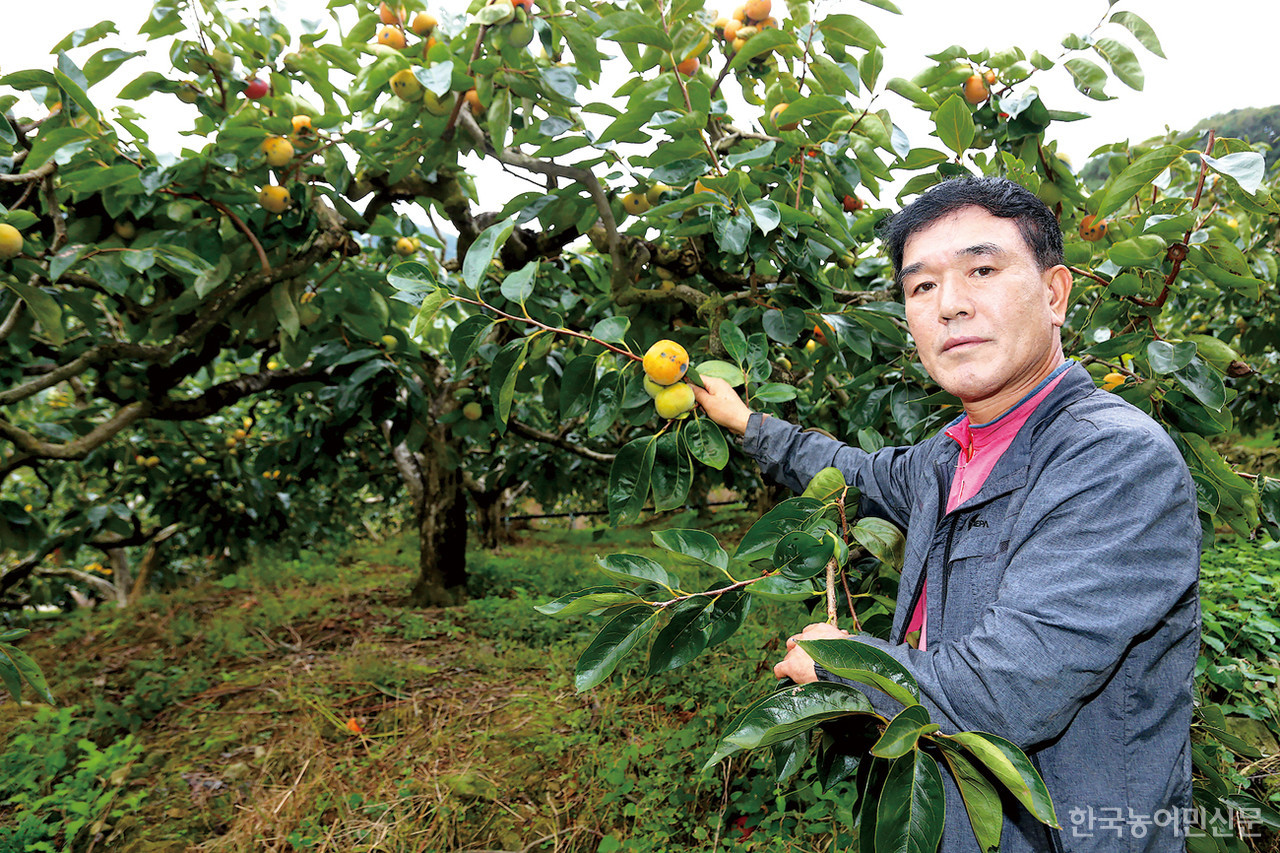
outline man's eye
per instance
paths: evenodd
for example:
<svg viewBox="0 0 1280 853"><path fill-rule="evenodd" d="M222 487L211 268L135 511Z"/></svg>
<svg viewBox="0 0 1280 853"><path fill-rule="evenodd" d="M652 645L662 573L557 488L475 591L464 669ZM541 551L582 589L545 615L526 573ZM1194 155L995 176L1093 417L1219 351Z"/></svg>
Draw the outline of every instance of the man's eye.
<svg viewBox="0 0 1280 853"><path fill-rule="evenodd" d="M984 266L975 269L973 274L980 277L985 277L994 273L996 269Z"/></svg>
<svg viewBox="0 0 1280 853"><path fill-rule="evenodd" d="M926 281L915 284L910 288L910 292L914 295L926 292L934 287L934 283L930 281Z"/></svg>

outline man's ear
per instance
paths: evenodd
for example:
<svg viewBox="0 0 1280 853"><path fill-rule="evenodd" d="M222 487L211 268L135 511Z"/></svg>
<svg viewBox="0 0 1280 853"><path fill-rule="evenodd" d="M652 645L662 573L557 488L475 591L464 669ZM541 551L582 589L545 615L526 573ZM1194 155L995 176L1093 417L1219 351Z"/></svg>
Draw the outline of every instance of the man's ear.
<svg viewBox="0 0 1280 853"><path fill-rule="evenodd" d="M1053 316L1053 323L1055 327L1061 327L1065 321L1065 316L1069 305L1071 288L1073 283L1072 273L1065 265L1056 265L1045 272L1050 309Z"/></svg>

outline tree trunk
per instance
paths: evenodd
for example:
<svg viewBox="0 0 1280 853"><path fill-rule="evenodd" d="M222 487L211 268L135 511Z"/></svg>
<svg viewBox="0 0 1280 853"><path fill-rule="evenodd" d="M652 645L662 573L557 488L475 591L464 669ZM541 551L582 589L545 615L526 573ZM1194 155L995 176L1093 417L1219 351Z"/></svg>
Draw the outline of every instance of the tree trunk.
<svg viewBox="0 0 1280 853"><path fill-rule="evenodd" d="M481 547L492 551L514 540L509 529L504 523L503 517L510 505L510 490L505 488L488 491L471 491L476 507L476 516Z"/></svg>
<svg viewBox="0 0 1280 853"><path fill-rule="evenodd" d="M409 492L414 509L420 547L419 575L410 593L410 602L416 606L449 606L461 603L466 598L466 580L467 502L460 468L447 466L445 460L451 453L451 438L444 429L437 428L422 450L416 453L401 442L392 448L393 459ZM384 425L384 432L389 435L389 426Z"/></svg>

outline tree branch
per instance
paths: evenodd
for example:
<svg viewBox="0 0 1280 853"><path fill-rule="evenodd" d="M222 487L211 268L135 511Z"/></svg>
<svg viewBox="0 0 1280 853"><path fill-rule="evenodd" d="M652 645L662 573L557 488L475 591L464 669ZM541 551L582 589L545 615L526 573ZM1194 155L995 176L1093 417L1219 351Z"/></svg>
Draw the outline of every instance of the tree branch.
<svg viewBox="0 0 1280 853"><path fill-rule="evenodd" d="M508 422L508 426L511 431L536 441L555 446L588 460L601 463L612 463L616 454L603 453L586 448L576 444L559 435L541 430L511 418Z"/></svg>

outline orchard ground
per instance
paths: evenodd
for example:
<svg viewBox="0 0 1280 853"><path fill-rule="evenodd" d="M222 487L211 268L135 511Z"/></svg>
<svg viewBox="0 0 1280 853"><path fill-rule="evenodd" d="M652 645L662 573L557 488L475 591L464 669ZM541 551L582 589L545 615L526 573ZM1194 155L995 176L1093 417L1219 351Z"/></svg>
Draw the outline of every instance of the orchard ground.
<svg viewBox="0 0 1280 853"><path fill-rule="evenodd" d="M594 555L616 549L657 556L647 528L570 530L561 518L496 552L472 552L472 599L464 608L421 610L404 606L403 593L417 563L412 534L337 550L322 545L293 561L260 554L234 574L145 598L136 611L104 606L44 622L24 644L48 672L59 706L4 704L0 715L0 851L29 850L48 840L59 849L162 853L183 851L660 850L826 850L849 841L835 801L849 792L819 793L810 770L778 791L764 750L700 773L711 743L734 714L773 683L769 670L796 613L766 602L741 631L685 670L646 680L639 664L624 665L607 686L579 695L572 688L574 662L596 620L556 621L533 612L533 606L598 578ZM1201 697L1227 702L1231 730L1273 754L1226 770L1277 778L1274 685L1280 601L1261 581L1280 573L1280 552L1237 540L1205 557L1206 648L1200 679ZM706 514L701 527L729 539L754 520L739 508ZM1248 850L1280 850L1272 835L1250 840ZM58 834L82 813L85 818L74 838ZM668 517L660 526L688 525L693 513ZM1267 787L1280 800L1280 783Z"/></svg>

